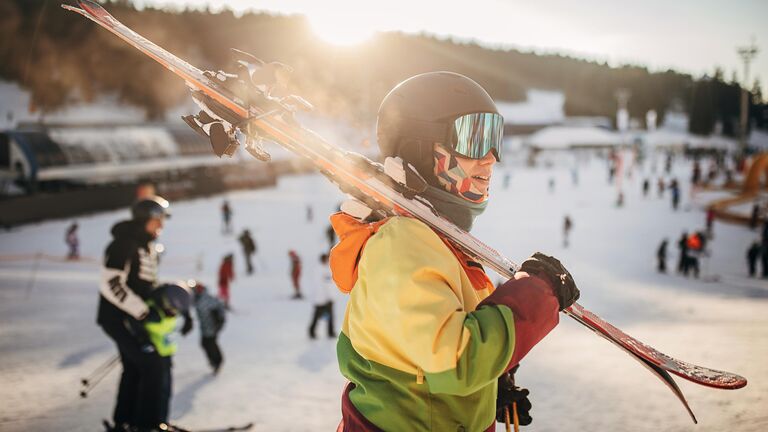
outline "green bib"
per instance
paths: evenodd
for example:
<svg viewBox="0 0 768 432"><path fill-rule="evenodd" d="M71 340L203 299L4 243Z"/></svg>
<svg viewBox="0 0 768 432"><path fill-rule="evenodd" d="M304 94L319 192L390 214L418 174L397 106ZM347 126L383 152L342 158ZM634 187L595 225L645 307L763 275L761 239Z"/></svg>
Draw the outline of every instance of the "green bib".
<svg viewBox="0 0 768 432"><path fill-rule="evenodd" d="M153 308L158 312L161 319L153 322L149 321L145 323L145 328L149 336L151 342L154 346L160 356L165 357L172 356L177 350L178 345L173 336L176 328L177 320L176 316L166 316L161 308L157 308L152 300L147 302L149 308Z"/></svg>

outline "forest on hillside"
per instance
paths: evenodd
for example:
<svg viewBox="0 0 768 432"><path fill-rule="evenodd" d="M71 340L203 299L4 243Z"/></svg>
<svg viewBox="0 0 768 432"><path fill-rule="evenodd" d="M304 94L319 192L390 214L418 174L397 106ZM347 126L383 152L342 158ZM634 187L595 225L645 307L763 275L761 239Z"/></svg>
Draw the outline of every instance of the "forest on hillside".
<svg viewBox="0 0 768 432"><path fill-rule="evenodd" d="M267 61L280 61L295 68L290 90L312 102L322 112L364 122L371 121L384 94L399 81L417 73L436 70L449 70L469 75L487 89L495 99L517 101L524 99L527 88L555 89L565 92L567 115L615 116L617 90L630 90L629 108L631 116L643 120L648 109L655 109L662 117L671 106L680 106L691 115L691 132L702 134L711 133L719 121L726 135L738 134L740 84L725 79L721 71L699 78L673 71L651 72L643 67L629 65L618 67L557 55L541 55L510 49L496 49L424 35L385 33L357 47L336 47L317 40L304 17L249 13L237 16L230 11L216 12L196 10L170 11L148 8L137 12L129 0L104 2L114 16L144 36L202 69L232 70L229 48L239 48ZM121 101L144 108L148 119L161 119L166 110L187 98L187 88L172 74L93 23L60 8L58 0L6 0L0 3L0 79L17 83L32 93L33 110L49 111L76 101L89 101L101 94L117 94ZM768 111L758 83L751 89L750 118L756 127L768 128Z"/></svg>

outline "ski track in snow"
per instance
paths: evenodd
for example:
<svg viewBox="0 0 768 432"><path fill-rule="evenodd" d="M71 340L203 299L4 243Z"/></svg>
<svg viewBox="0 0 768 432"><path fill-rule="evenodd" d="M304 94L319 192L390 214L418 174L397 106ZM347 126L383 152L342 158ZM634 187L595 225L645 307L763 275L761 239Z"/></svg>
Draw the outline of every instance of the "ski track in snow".
<svg viewBox="0 0 768 432"><path fill-rule="evenodd" d="M581 164L578 187L571 184L570 162L556 159L554 169L498 166L493 181L493 199L472 233L518 262L538 249L560 258L572 272L583 294L580 303L640 340L665 353L690 362L743 374L750 381L745 389L721 392L676 379L701 423L695 427L674 395L634 360L568 318L524 360L516 381L531 390L534 422L526 431L762 431L768 429L768 372L764 366L768 353L768 281L746 278L745 250L756 234L743 227L716 223L712 258L702 264L703 275L723 275L720 282L691 281L675 274L676 242L682 230L703 229L705 196L699 194L692 203L687 188L691 165L682 161L674 167L683 187L681 210L671 211L668 190L663 199L657 198L654 180L648 199L640 194L641 173L624 179L625 207L615 208L616 187L607 184L605 161L595 158ZM340 394L345 381L337 370L334 340L306 338L311 311L311 289L318 256L326 247L327 217L343 198L335 187L317 175L281 178L275 189L226 193L233 209L235 233L250 227L257 243L256 274L247 277L236 235L221 235L220 196L172 203L173 214L160 240L167 246L160 271L162 280L196 277L213 289L219 261L227 252L235 252L237 277L231 290L233 309L220 339L226 362L218 376L212 377L200 346L198 329L182 340L174 361L173 420L186 427L204 428L255 421L257 431L335 430L340 417ZM115 370L85 399L78 398L79 380L115 353L113 345L95 324L98 266L112 224L129 215L125 210L78 218L82 255L95 260L73 263L41 258L34 273L36 252L58 257L65 254L64 231L70 220L48 221L0 233L0 409L0 431L98 431L101 418L110 418L119 372ZM292 301L287 250L295 248L302 258L305 301ZM655 274L655 250L663 237L669 237L670 275ZM569 249L562 248L562 219L567 212L574 222ZM339 295L335 307L337 327L342 321L345 297ZM510 189L502 189L503 172L512 170ZM305 221L307 202L313 206L314 222ZM550 176L557 180L554 192L547 190Z"/></svg>

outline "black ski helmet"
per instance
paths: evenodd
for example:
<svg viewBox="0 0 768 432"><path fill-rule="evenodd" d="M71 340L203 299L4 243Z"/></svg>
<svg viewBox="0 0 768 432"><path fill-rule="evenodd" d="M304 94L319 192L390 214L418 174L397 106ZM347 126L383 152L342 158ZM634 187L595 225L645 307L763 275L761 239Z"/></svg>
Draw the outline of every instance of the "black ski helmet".
<svg viewBox="0 0 768 432"><path fill-rule="evenodd" d="M182 282L167 283L158 287L156 295L158 297L165 312L174 315L181 313L185 313L191 308L192 300L191 291L187 283L182 281Z"/></svg>
<svg viewBox="0 0 768 432"><path fill-rule="evenodd" d="M473 113L499 113L493 100L481 86L466 76L457 73L441 71L421 74L407 79L396 86L385 96L379 108L377 119L377 141L382 157L397 156L413 165L430 184L437 185L437 180L433 173L434 158L433 153L433 143L444 142L453 120L463 115Z"/></svg>
<svg viewBox="0 0 768 432"><path fill-rule="evenodd" d="M145 222L152 218L156 218L163 217L168 218L170 217L169 206L169 202L163 198L158 196L146 198L137 201L131 208L132 219L141 222Z"/></svg>

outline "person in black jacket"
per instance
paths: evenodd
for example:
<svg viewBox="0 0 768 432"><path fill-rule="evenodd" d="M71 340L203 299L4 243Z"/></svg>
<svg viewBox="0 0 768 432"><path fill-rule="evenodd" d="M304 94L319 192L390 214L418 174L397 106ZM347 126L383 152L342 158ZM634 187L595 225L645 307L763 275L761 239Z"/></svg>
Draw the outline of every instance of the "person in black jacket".
<svg viewBox="0 0 768 432"><path fill-rule="evenodd" d="M167 420L156 418L156 413L164 411L154 406L147 406L158 400L157 393L163 391L151 378L157 368L161 367L161 359L144 328L144 321L150 313L146 300L150 299L152 293L159 286L157 278L158 262L158 245L154 242L160 234L165 220L169 217L168 202L159 196L136 201L131 210L132 219L116 223L111 230L113 239L106 248L101 280L97 322L117 346L123 368L113 418L115 431L126 431L136 427L150 429ZM184 334L191 330L192 324L189 315L185 314Z"/></svg>

